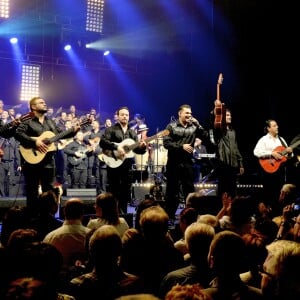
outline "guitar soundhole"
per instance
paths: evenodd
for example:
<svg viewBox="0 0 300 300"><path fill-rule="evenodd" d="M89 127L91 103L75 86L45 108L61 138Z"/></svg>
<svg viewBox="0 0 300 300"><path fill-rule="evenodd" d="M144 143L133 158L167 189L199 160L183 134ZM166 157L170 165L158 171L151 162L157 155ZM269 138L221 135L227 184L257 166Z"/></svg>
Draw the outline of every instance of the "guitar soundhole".
<svg viewBox="0 0 300 300"><path fill-rule="evenodd" d="M128 153L130 150L128 146L124 146L124 148L123 148L126 153Z"/></svg>

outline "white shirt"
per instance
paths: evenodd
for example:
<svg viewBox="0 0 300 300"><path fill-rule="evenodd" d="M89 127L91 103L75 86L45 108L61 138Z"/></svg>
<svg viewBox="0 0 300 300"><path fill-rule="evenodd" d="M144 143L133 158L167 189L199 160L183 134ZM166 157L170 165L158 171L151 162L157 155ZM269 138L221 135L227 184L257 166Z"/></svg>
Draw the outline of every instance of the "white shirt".
<svg viewBox="0 0 300 300"><path fill-rule="evenodd" d="M277 136L275 137L268 133L267 134L260 138L257 143L255 147L253 152L255 156L259 158L271 156L271 154L274 150L275 148L279 146L283 146L281 142L281 140L285 143L286 148L287 146L287 144L285 140L281 137Z"/></svg>

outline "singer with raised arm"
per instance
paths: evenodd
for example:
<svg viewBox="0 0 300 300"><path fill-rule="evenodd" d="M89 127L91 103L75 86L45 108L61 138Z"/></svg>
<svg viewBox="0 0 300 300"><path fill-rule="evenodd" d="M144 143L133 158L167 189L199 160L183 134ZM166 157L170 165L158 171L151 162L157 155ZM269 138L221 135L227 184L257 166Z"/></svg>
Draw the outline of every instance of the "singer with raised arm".
<svg viewBox="0 0 300 300"><path fill-rule="evenodd" d="M243 175L244 173L243 158L240 152L238 145L236 132L232 126L232 115L230 110L226 108L224 102L223 104L218 98L214 103L214 107L211 113L211 117L210 140L216 154L216 158L214 161L214 168L218 184L218 195L220 199L224 193L233 198L236 194L237 183L238 175ZM223 122L215 122L218 117L218 110L222 106L224 117L222 115Z"/></svg>
<svg viewBox="0 0 300 300"><path fill-rule="evenodd" d="M164 138L163 142L164 146L168 151L168 155L166 167L166 179L167 177L165 207L171 221L174 220L177 208L179 206L181 190L185 201L185 199L189 193L194 192L194 180L193 159L194 143L196 138L199 138L204 141L208 139L208 133L199 123L197 119L192 116L192 111L191 106L187 104L182 104L178 110L178 119L168 124L166 129L169 131L169 135Z"/></svg>

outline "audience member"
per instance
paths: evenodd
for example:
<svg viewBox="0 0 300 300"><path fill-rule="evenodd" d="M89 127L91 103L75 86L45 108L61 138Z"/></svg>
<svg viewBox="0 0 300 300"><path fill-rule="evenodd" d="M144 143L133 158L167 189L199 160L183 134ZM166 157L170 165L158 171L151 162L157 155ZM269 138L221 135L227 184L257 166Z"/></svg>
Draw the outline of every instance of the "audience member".
<svg viewBox="0 0 300 300"><path fill-rule="evenodd" d="M262 299L261 290L251 286L249 286L242 282L239 275L245 266L246 254L246 249L245 244L241 236L231 231L225 230L216 234L210 246L210 249L208 257L209 264L216 276L214 280L210 284L209 288L203 289L214 299L224 299L228 300L241 299L252 299L250 300Z"/></svg>
<svg viewBox="0 0 300 300"><path fill-rule="evenodd" d="M182 237L174 243L175 248L179 250L185 256L188 252L187 245L184 236L185 231L188 226L193 223L197 221L198 214L196 210L197 209L195 209L191 207L187 207L183 209L182 209L179 216L179 226Z"/></svg>
<svg viewBox="0 0 300 300"><path fill-rule="evenodd" d="M144 280L145 286L144 292L156 295L158 294L160 283L164 276L169 272L184 266L184 262L182 254L174 247L173 242L168 234L168 223L169 219L168 215L162 207L158 206L152 206L142 211L140 218L141 231L131 230L129 234L126 232L123 237L123 250L121 258L121 266L128 272L139 276Z"/></svg>
<svg viewBox="0 0 300 300"><path fill-rule="evenodd" d="M280 240L267 245L268 255L263 265L263 269L261 271L262 276L261 287L264 299L269 300L294 300L300 298L300 279L299 275L300 263L300 244L294 241Z"/></svg>
<svg viewBox="0 0 300 300"><path fill-rule="evenodd" d="M199 283L203 287L208 287L209 283L213 278L212 273L209 266L207 258L211 242L215 234L213 227L209 225L195 222L188 226L185 231L185 238L188 251L190 258L190 263L188 266L169 272L163 279L160 288L160 296L163 298L172 287L177 284L190 284Z"/></svg>
<svg viewBox="0 0 300 300"><path fill-rule="evenodd" d="M68 268L74 265L77 260L86 261L86 253L85 242L86 236L90 229L82 225L82 220L84 213L84 204L82 200L78 198L71 198L66 201L64 209L64 213L65 219L62 226L48 233L45 237L43 241L50 244L55 246L59 250L63 257L63 268Z"/></svg>
<svg viewBox="0 0 300 300"><path fill-rule="evenodd" d="M59 219L55 216L59 209L60 203L61 192L58 187L57 189L46 191L39 195L38 210L38 214L36 218L32 219L31 225L38 233L40 240L43 240L46 235L50 232L62 226L63 221Z"/></svg>
<svg viewBox="0 0 300 300"><path fill-rule="evenodd" d="M206 293L205 293L200 285L196 283L197 284L188 284L180 285L178 284L172 287L173 288L169 291L164 299L167 300L212 300L212 298Z"/></svg>
<svg viewBox="0 0 300 300"><path fill-rule="evenodd" d="M2 223L2 228L0 238L1 244L4 248L6 246L11 233L15 230L18 229L23 229L28 228L29 222L29 218L27 214L26 208L21 206L16 205L11 207L5 212Z"/></svg>
<svg viewBox="0 0 300 300"><path fill-rule="evenodd" d="M89 244L89 253L91 262L93 266L93 270L90 272L82 275L71 280L69 289L69 293L74 296L76 300L93 299L96 297L107 300L113 300L117 297L128 294L133 294L142 292L142 283L137 276L124 272L120 267L118 262L122 251L122 241L115 227L111 225L104 225L95 230L90 239Z"/></svg>
<svg viewBox="0 0 300 300"><path fill-rule="evenodd" d="M121 238L124 233L129 227L128 223L124 218L119 216L118 203L115 197L111 192L106 192L99 194L96 198L95 208L96 212L96 219L92 219L88 222L87 227L94 230L104 225L112 225L116 228Z"/></svg>

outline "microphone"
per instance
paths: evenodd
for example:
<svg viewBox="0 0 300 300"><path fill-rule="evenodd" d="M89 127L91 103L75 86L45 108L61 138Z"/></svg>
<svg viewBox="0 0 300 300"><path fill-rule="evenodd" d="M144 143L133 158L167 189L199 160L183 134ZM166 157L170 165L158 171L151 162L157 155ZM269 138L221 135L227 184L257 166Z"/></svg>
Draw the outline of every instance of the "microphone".
<svg viewBox="0 0 300 300"><path fill-rule="evenodd" d="M203 129L203 128L200 124L197 119L196 119L192 116L191 116L189 121L190 123L191 124L192 124L196 126L201 129Z"/></svg>

